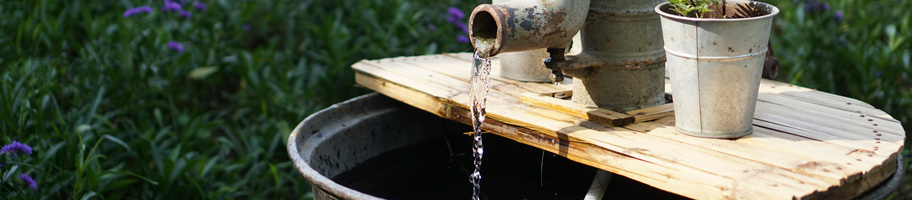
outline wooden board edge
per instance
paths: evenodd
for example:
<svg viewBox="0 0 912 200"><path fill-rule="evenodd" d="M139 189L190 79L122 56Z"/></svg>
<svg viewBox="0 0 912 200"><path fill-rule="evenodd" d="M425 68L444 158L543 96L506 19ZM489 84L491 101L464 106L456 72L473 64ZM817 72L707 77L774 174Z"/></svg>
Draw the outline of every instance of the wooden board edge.
<svg viewBox="0 0 912 200"><path fill-rule="evenodd" d="M396 100L426 111L441 117L450 119L454 117L451 110L450 104L442 103L442 102L450 100L434 97L411 88L390 82L387 80L364 73L356 70L355 77L356 84L358 84L380 93ZM423 100L415 100L415 98L420 98Z"/></svg>
<svg viewBox="0 0 912 200"><path fill-rule="evenodd" d="M638 123L655 120L666 117L670 116L674 116L674 107L672 103L663 104L651 107L640 109L628 111L626 113L634 117L635 119L634 123Z"/></svg>
<svg viewBox="0 0 912 200"><path fill-rule="evenodd" d="M847 181L837 186L830 187L827 191L818 191L813 194L800 198L801 199L847 199L847 197L852 197L852 199L856 198L865 192L873 188L889 178L898 170L904 170L897 168L896 160L899 155L899 152L893 154L880 165L862 175L865 177L851 181Z"/></svg>
<svg viewBox="0 0 912 200"><path fill-rule="evenodd" d="M520 102L554 110L574 116L599 123L603 125L611 127L616 126L622 126L635 122L634 117L626 114L599 108L589 108L584 105L576 104L568 100L563 100L540 94L532 93L524 93L519 96Z"/></svg>

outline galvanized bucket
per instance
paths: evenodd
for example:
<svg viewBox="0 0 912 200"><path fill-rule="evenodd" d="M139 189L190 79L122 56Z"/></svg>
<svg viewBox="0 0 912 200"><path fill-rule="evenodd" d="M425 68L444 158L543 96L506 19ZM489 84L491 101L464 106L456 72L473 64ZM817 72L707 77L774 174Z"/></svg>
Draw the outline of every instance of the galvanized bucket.
<svg viewBox="0 0 912 200"><path fill-rule="evenodd" d="M672 87L676 129L682 133L698 137L717 138L737 138L751 133L761 74L766 53L772 19L780 11L774 5L758 2L739 2L755 8L765 14L757 17L726 19L689 18L674 14L668 2L655 6L655 11L661 15L661 20L665 51L667 56L667 67Z"/></svg>

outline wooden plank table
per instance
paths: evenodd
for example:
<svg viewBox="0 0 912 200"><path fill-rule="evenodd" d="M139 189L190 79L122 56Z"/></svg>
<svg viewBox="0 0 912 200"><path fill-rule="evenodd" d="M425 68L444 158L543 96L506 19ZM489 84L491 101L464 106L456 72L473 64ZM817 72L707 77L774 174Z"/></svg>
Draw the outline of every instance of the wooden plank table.
<svg viewBox="0 0 912 200"><path fill-rule="evenodd" d="M484 130L532 146L555 153L575 161L630 178L663 190L696 199L777 199L852 198L872 188L896 171L896 160L904 143L905 133L900 123L884 112L858 100L769 80L762 80L752 134L733 140L698 138L674 132L674 115L653 115L649 118L636 118L638 110L625 113L635 118L632 124L621 126L605 125L571 113L525 103L523 95L570 91L571 84L527 83L499 77L499 63L495 56ZM408 104L446 118L470 124L469 99L471 53L461 53L360 61L354 65L357 83ZM669 85L666 80L666 92L673 95ZM671 111L666 106L652 110Z"/></svg>

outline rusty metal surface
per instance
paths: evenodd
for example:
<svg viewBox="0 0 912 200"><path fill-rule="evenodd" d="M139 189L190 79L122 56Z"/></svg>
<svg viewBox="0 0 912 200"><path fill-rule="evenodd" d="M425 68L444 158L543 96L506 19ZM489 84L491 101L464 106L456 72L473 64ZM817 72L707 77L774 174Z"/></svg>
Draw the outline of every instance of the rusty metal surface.
<svg viewBox="0 0 912 200"><path fill-rule="evenodd" d="M545 67L542 61L549 56L544 47L538 49L534 49L515 52L503 52L498 55L500 62L500 74L502 77L514 80L530 82L549 82L550 80L551 70ZM510 0L493 0L491 4L498 5Z"/></svg>
<svg viewBox="0 0 912 200"><path fill-rule="evenodd" d="M549 68L563 70L566 74L575 78L573 102L614 110L630 110L664 104L664 79L665 55L659 18L652 8L665 0L592 0L584 26L581 31L582 49L580 55L568 56L565 60L549 64Z"/></svg>
<svg viewBox="0 0 912 200"><path fill-rule="evenodd" d="M586 74L585 78L574 78L573 89L574 94L571 99L573 102L588 105L595 105L601 108L617 111L626 111L650 107L666 103L664 89L664 63L652 63L654 64L631 66L633 67L613 66L601 66L593 67L577 70L564 70L568 75L573 76L580 77L579 74Z"/></svg>
<svg viewBox="0 0 912 200"><path fill-rule="evenodd" d="M477 38L495 38L495 43L492 55L504 52L512 52L543 48L565 48L569 47L571 39L581 28L589 6L589 1L543 0L531 0L523 1L516 0L501 2L497 4L483 4L476 7L473 11L469 20L470 37L473 41Z"/></svg>

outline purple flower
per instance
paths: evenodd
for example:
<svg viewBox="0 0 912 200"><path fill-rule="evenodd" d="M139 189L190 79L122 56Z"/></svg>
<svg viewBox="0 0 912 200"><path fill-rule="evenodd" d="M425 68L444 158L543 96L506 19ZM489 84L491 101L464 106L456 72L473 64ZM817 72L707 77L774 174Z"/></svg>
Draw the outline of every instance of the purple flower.
<svg viewBox="0 0 912 200"><path fill-rule="evenodd" d="M168 1L167 0L162 8L162 11L166 12L173 11L177 11L182 10L182 8L180 4L175 2Z"/></svg>
<svg viewBox="0 0 912 200"><path fill-rule="evenodd" d="M436 30L436 26L432 23L428 23L430 24L427 24L427 27L428 29L433 31Z"/></svg>
<svg viewBox="0 0 912 200"><path fill-rule="evenodd" d="M20 143L16 141L12 141L12 143L8 145L6 145L0 149L0 154L7 154L14 158L16 157L18 153L22 153L31 154L32 152L32 148L27 145Z"/></svg>
<svg viewBox="0 0 912 200"><path fill-rule="evenodd" d="M884 71L880 71L876 73L876 78L880 78L882 76L883 72Z"/></svg>
<svg viewBox="0 0 912 200"><path fill-rule="evenodd" d="M815 9L815 4L817 3L808 3L810 4L806 4L804 7L805 11L811 11Z"/></svg>
<svg viewBox="0 0 912 200"><path fill-rule="evenodd" d="M20 179L26 183L32 190L37 189L37 184L31 177L26 174L22 173L24 174L20 174Z"/></svg>
<svg viewBox="0 0 912 200"><path fill-rule="evenodd" d="M470 41L470 40L467 35L458 35L457 37L457 41L461 43L469 43Z"/></svg>
<svg viewBox="0 0 912 200"><path fill-rule="evenodd" d="M179 52L183 52L184 50L184 46L181 44L177 42L173 41L169 41L168 44L169 48L173 49L174 50Z"/></svg>
<svg viewBox="0 0 912 200"><path fill-rule="evenodd" d="M206 5L204 3L197 1L196 3L195 1L193 5L197 10L202 11L206 10Z"/></svg>
<svg viewBox="0 0 912 200"><path fill-rule="evenodd" d="M150 13L154 10L151 7L147 6L143 6L141 7L131 8L124 12L123 16L126 18L136 14L143 13Z"/></svg>
<svg viewBox="0 0 912 200"><path fill-rule="evenodd" d="M468 28L466 24L462 22L457 22L453 24L464 33L468 34L469 32Z"/></svg>
<svg viewBox="0 0 912 200"><path fill-rule="evenodd" d="M464 33L469 33L468 27L467 27L466 23L462 20L465 16L465 15L462 11L457 8L451 6L448 10L448 14L447 21L453 24Z"/></svg>
<svg viewBox="0 0 912 200"><path fill-rule="evenodd" d="M450 7L448 10L449 17L447 19L449 22L454 23L458 21L461 21L465 16L465 15L462 11L455 7Z"/></svg>
<svg viewBox="0 0 912 200"><path fill-rule="evenodd" d="M809 0L805 6L805 11L812 12L820 12L825 11L830 9L830 7L827 3L823 2L821 2L818 0Z"/></svg>
<svg viewBox="0 0 912 200"><path fill-rule="evenodd" d="M190 18L192 14L191 13L187 11L181 10L179 14L180 17L189 18Z"/></svg>
<svg viewBox="0 0 912 200"><path fill-rule="evenodd" d="M244 24L242 24L242 28L246 31L249 31L250 29L250 25L246 23Z"/></svg>
<svg viewBox="0 0 912 200"><path fill-rule="evenodd" d="M841 11L836 11L834 14L834 20L838 22L842 22L843 20L843 12Z"/></svg>

